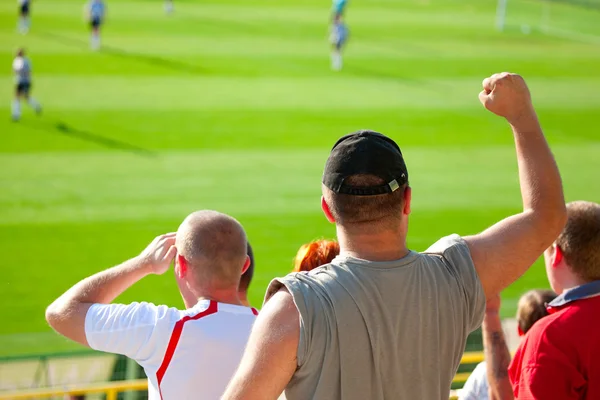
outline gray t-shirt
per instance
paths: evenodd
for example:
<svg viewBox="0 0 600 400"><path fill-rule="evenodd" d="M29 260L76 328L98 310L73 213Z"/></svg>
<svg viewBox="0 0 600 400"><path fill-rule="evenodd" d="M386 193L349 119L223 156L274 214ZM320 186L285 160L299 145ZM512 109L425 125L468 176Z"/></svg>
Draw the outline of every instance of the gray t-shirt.
<svg viewBox="0 0 600 400"><path fill-rule="evenodd" d="M456 234L441 239L423 253L411 252L402 259L388 262L373 262L340 255L331 262L308 273L294 273L271 281L265 301L284 285L292 295L300 316L300 337L297 352L297 369L284 392L288 400L324 399L365 400L399 399L416 400L448 399L451 383L460 362L468 334L481 324L485 307L485 296L466 242Z"/></svg>

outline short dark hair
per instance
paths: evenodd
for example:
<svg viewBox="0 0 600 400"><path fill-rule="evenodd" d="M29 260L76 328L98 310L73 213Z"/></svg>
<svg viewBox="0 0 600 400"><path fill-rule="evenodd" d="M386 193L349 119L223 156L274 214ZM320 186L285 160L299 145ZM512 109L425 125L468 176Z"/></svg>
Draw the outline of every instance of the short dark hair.
<svg viewBox="0 0 600 400"><path fill-rule="evenodd" d="M561 249L568 264L574 273L587 282L600 280L600 204L584 201L577 201L567 204L567 213L568 219L565 227L556 241L556 245Z"/></svg>
<svg viewBox="0 0 600 400"><path fill-rule="evenodd" d="M548 315L546 304L549 303L557 297L556 293L551 290L546 290L536 289L526 293L519 299L517 313L517 322L520 329L523 334L527 333L538 320Z"/></svg>
<svg viewBox="0 0 600 400"><path fill-rule="evenodd" d="M255 263L253 249L248 241L247 248L247 253L250 259L250 263L248 268L242 275L240 279L239 287L238 291L247 291L250 285L254 272Z"/></svg>
<svg viewBox="0 0 600 400"><path fill-rule="evenodd" d="M342 225L347 224L352 224L371 223L385 219L398 220L401 218L404 201L404 192L408 183L401 186L395 192L378 195L364 196L335 193L324 186L324 196L328 206L336 222ZM347 178L345 181L348 185L364 187L381 185L385 183L383 179L373 175L354 175Z"/></svg>

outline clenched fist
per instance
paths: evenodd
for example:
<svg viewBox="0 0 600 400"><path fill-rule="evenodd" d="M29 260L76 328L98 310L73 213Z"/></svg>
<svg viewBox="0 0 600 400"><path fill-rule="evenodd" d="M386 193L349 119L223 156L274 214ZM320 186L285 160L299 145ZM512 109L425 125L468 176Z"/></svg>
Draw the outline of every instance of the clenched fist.
<svg viewBox="0 0 600 400"><path fill-rule="evenodd" d="M176 233L169 233L156 237L139 256L143 264L150 268L151 268L152 273L160 275L167 271L177 252L175 245Z"/></svg>
<svg viewBox="0 0 600 400"><path fill-rule="evenodd" d="M517 124L523 117L527 117L535 115L529 90L523 78L519 75L506 72L492 75L492 76L483 80L483 89L479 95L479 99L486 109L502 117L506 118L511 125Z"/></svg>

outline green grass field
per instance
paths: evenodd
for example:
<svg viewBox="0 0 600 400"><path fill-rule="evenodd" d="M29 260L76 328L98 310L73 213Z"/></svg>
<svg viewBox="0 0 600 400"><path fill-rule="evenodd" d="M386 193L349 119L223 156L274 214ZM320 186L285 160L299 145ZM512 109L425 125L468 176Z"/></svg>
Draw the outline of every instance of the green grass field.
<svg viewBox="0 0 600 400"><path fill-rule="evenodd" d="M483 110L477 99L483 77L509 69L527 77L549 140L558 159L568 200L583 199L600 201L600 137L597 126L600 109L600 51L593 41L545 35L536 29L524 36L510 15L506 33L494 31L495 0L351 0L347 19L352 32L342 73L330 72L327 37L330 0L242 0L176 1L176 14L165 17L161 1L109 1L103 51L91 53L80 1L48 0L33 3L33 29L26 37L16 33L16 2L0 2L0 153L0 251L2 255L0 356L68 350L77 348L49 331L44 318L44 307L77 280L137 254L155 235L174 230L189 212L207 207L232 214L244 224L256 252L257 268L250 299L258 307L269 279L287 272L298 247L306 241L335 234L319 211L320 177L328 150L340 135L362 128L376 129L395 138L405 152L414 193L409 246L422 251L439 237L450 233L473 234L521 208L512 138L506 123ZM10 122L10 100L14 83L10 68L15 48L22 45L27 47L34 66L34 95L44 104L44 114L38 118L26 107L21 123ZM181 306L174 280L169 275L145 279L122 296L122 301L144 300ZM548 286L540 262L504 293L504 315L512 315L518 296L528 288ZM600 18L600 12L553 4L556 16L568 10L560 28L576 28L585 19ZM528 9L525 20L539 21L538 10ZM600 27L589 22L586 34L600 34Z"/></svg>

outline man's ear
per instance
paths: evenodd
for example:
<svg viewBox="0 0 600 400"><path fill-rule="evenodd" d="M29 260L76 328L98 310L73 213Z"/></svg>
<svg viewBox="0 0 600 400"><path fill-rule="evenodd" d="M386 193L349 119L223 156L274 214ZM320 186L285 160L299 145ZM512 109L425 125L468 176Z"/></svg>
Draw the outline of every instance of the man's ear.
<svg viewBox="0 0 600 400"><path fill-rule="evenodd" d="M562 262L564 257L562 249L557 245L555 243L553 246L552 265L552 267L556 267Z"/></svg>
<svg viewBox="0 0 600 400"><path fill-rule="evenodd" d="M186 275L188 270L188 266L187 261L181 254L177 254L176 257L176 261L174 270L176 275L179 279L183 279Z"/></svg>
<svg viewBox="0 0 600 400"><path fill-rule="evenodd" d="M321 206L324 213L327 219L330 223L335 223L335 219L332 214L327 203L326 202L324 196L322 196L321 199Z"/></svg>
<svg viewBox="0 0 600 400"><path fill-rule="evenodd" d="M244 274L248 269L250 265L250 257L248 256L247 255L246 260L242 269L241 274Z"/></svg>
<svg viewBox="0 0 600 400"><path fill-rule="evenodd" d="M410 186L407 186L404 191L404 206L403 213L408 216L411 212L411 210L412 190Z"/></svg>

